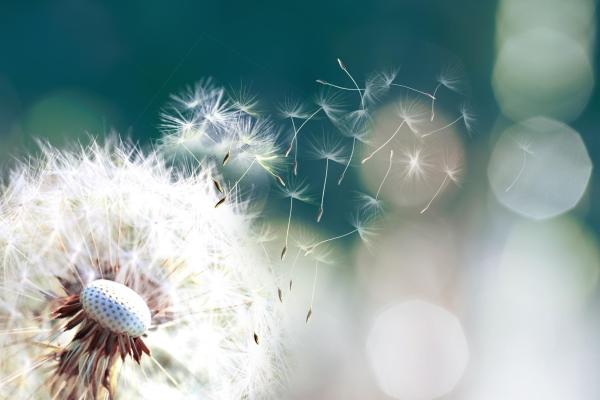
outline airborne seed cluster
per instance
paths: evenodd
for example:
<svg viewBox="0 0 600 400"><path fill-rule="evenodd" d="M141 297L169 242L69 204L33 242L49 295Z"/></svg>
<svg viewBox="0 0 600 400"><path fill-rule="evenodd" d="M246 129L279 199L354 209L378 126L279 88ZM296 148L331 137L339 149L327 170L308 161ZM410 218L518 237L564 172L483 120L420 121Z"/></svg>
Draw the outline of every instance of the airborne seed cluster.
<svg viewBox="0 0 600 400"><path fill-rule="evenodd" d="M81 301L84 309L89 316L104 327L116 333L125 333L132 337L137 337L142 335L148 328L150 324L151 318L150 312L144 300L134 291L122 284L108 280L100 279L92 282L85 287L81 293Z"/></svg>

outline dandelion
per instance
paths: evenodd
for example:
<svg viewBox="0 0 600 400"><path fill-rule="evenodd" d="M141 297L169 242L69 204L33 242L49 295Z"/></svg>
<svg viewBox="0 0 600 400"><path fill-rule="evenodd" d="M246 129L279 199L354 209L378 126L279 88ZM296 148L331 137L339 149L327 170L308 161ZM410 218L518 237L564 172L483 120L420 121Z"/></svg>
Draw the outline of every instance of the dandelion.
<svg viewBox="0 0 600 400"><path fill-rule="evenodd" d="M433 202L439 195L441 191L446 185L450 181L458 185L461 171L460 165L452 165L446 160L443 167L443 171L444 177L441 183L435 192L433 196L424 208L419 212L422 214L426 212L430 207Z"/></svg>
<svg viewBox="0 0 600 400"><path fill-rule="evenodd" d="M343 155L345 150L340 141L332 138L331 136L325 135L321 143L317 142L313 143L313 154L315 159L325 160L325 164L323 184L321 193L320 206L316 218L317 222L320 222L324 212L324 203L328 178L329 166L330 162L343 163L345 159Z"/></svg>
<svg viewBox="0 0 600 400"><path fill-rule="evenodd" d="M12 173L0 199L0 288L0 348L0 398L73 399L163 398L164 393L174 393L179 398L201 397L215 399L264 398L279 378L281 331L270 290L273 278L254 242L249 241L252 220L242 205L230 202L216 210L212 207L218 196L207 168L188 176L167 167L158 153L144 154L137 148L114 140L75 151L60 151L44 145L42 157L19 165Z"/></svg>
<svg viewBox="0 0 600 400"><path fill-rule="evenodd" d="M289 210L286 231L284 245L280 257L282 261L287 253L289 236L291 224L293 209L294 200L303 202L307 202L312 199L308 193L309 188L305 181L288 180L288 186L283 189L284 196L289 198Z"/></svg>

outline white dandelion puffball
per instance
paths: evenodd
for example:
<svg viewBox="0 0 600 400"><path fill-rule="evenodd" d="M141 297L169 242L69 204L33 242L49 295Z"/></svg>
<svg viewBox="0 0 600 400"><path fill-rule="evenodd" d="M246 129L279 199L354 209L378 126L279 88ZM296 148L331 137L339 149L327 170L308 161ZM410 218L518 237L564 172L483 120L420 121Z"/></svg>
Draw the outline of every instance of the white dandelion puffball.
<svg viewBox="0 0 600 400"><path fill-rule="evenodd" d="M2 191L0 202L0 255L2 262L0 284L0 398L65 399L162 399L167 392L170 399L270 399L280 378L282 329L274 299L272 273L253 243L252 220L242 205L229 200L216 208L219 197L212 180L213 171L208 168L185 173L166 166L157 152L144 155L140 149L111 139L104 145L97 144L75 151L61 151L42 145L42 156L16 167Z"/></svg>
<svg viewBox="0 0 600 400"><path fill-rule="evenodd" d="M556 216L568 211L577 205L586 188L591 174L592 164L585 145L578 133L563 123L543 117L535 117L513 126L504 131L495 146L488 167L488 178L494 194L500 203L514 212L533 219L544 219Z"/></svg>
<svg viewBox="0 0 600 400"><path fill-rule="evenodd" d="M469 356L468 345L459 320L447 311L437 306L418 300L414 300L395 305L384 311L377 317L367 339L367 355L376 379L382 391L392 397L399 399L429 400L442 396L452 391L462 376L466 368Z"/></svg>

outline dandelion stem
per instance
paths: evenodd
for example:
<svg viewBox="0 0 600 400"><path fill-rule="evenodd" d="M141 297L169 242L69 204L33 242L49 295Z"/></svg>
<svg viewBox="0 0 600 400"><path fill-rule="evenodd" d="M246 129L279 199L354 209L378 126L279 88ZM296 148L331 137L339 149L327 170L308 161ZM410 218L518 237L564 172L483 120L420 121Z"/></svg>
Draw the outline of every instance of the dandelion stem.
<svg viewBox="0 0 600 400"><path fill-rule="evenodd" d="M527 151L523 150L522 151L522 159L521 166L518 173L515 177L511 183L505 190L505 192L507 192L511 190L515 185L520 178L524 171L526 166L527 158Z"/></svg>
<svg viewBox="0 0 600 400"><path fill-rule="evenodd" d="M338 185L341 185L342 182L348 169L353 157L354 152L357 138L353 138L352 143L350 155L347 163L343 171L338 180Z"/></svg>
<svg viewBox="0 0 600 400"><path fill-rule="evenodd" d="M421 214L428 210L432 203L437 197L446 183L449 176L447 175L449 174L445 174L445 176L441 184L438 188L434 195L428 203L425 208L420 211Z"/></svg>
<svg viewBox="0 0 600 400"><path fill-rule="evenodd" d="M396 135L400 132L400 130L406 121L404 119L399 125L391 136L381 145L360 162L363 164L369 160L376 154L391 142Z"/></svg>
<svg viewBox="0 0 600 400"><path fill-rule="evenodd" d="M376 193L375 200L378 200L379 198L380 193L385 182L391 170L393 161L393 157L394 151L392 150L394 149L390 150L389 164L386 172L382 179L381 183L380 184Z"/></svg>
<svg viewBox="0 0 600 400"><path fill-rule="evenodd" d="M464 116L462 115L460 116L450 123L444 126L434 130L426 133L420 136L423 138L439 132L444 130L454 125L464 118Z"/></svg>
<svg viewBox="0 0 600 400"><path fill-rule="evenodd" d="M325 172L324 177L324 181L322 190L322 194L321 198L320 207L317 217L317 222L320 222L321 219L324 211L324 201L325 195L328 176L329 157L326 160Z"/></svg>

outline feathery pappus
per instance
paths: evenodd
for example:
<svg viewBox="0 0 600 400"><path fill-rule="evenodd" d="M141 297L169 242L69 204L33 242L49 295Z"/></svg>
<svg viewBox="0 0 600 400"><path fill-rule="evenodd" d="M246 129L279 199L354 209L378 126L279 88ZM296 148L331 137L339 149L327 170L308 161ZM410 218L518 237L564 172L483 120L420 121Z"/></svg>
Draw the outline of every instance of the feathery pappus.
<svg viewBox="0 0 600 400"><path fill-rule="evenodd" d="M0 398L12 398L53 399L235 399L263 399L277 389L282 370L281 343L282 332L272 290L274 279L262 256L249 239L253 220L242 204L229 200L217 209L213 207L219 196L209 167L185 173L167 166L158 152L143 153L139 148L114 138L74 150L60 150L44 144L40 156L16 166L2 189L0 204L0 349Z"/></svg>

